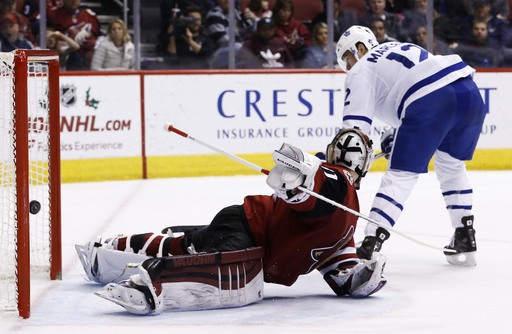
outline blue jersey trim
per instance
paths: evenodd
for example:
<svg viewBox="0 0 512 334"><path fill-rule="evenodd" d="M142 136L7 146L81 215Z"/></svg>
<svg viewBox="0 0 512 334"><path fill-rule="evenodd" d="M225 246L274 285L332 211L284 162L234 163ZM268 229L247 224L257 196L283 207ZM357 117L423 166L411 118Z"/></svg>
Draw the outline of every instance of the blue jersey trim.
<svg viewBox="0 0 512 334"><path fill-rule="evenodd" d="M397 111L399 120L402 114L405 102L409 97L420 89L433 83L450 74L463 68L467 66L464 62L459 62L444 69L422 80L410 87L404 95L400 103Z"/></svg>
<svg viewBox="0 0 512 334"><path fill-rule="evenodd" d="M469 194L473 193L473 191L472 189L468 189L466 190L462 190L456 191L458 190L450 191L449 191L442 193L443 196L447 196L457 194Z"/></svg>
<svg viewBox="0 0 512 334"><path fill-rule="evenodd" d="M369 118L364 116L352 115L348 115L343 117L343 121L349 120L353 120L362 121L367 123L371 125L372 123L372 119Z"/></svg>
<svg viewBox="0 0 512 334"><path fill-rule="evenodd" d="M377 197L384 199L394 205L402 211L403 211L403 206L398 202L389 196L385 195L381 193L377 193L376 196Z"/></svg>
<svg viewBox="0 0 512 334"><path fill-rule="evenodd" d="M371 211L375 212L384 218L389 222L391 226L393 226L395 225L395 221L388 215L383 211L381 209L373 208L369 211Z"/></svg>
<svg viewBox="0 0 512 334"><path fill-rule="evenodd" d="M446 207L449 210L458 210L456 209L471 210L472 208L472 206L470 205L465 206L461 205L450 205Z"/></svg>

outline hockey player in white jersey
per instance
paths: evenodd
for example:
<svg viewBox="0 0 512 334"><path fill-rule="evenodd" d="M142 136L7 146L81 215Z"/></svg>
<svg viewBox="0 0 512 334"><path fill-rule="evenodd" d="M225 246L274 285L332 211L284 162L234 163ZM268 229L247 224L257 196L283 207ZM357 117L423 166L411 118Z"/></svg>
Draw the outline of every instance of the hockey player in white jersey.
<svg viewBox="0 0 512 334"><path fill-rule="evenodd" d="M476 265L475 255L477 247L473 225L472 202L473 190L466 173L465 160L471 160L480 134L485 116L484 104L478 88L472 79L475 70L464 63L458 55L435 56L416 44L394 42L379 44L369 27L353 26L342 34L336 46L337 59L340 66L347 74L345 85L345 97L343 117L343 128L359 127L364 133L369 134L372 122L375 117L392 127L382 135L381 148L387 153L388 165L371 208L370 217L383 224L391 227L395 225L420 174L428 172L429 161L434 157L434 166L448 212L455 231L445 253L449 263L459 265ZM365 230L365 237L357 252L360 258L371 259L373 251L379 251L383 242L390 236L387 230L372 223L368 223Z"/></svg>

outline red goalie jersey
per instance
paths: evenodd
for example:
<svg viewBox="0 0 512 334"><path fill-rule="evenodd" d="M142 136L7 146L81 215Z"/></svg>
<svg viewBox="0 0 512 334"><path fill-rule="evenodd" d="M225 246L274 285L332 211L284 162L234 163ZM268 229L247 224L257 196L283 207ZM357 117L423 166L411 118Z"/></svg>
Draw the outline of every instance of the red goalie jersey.
<svg viewBox="0 0 512 334"><path fill-rule="evenodd" d="M272 196L246 196L244 202L243 207L257 245L263 247L264 278L266 282L287 285L292 285L300 275L306 274L315 269L322 269L347 262L357 261L358 257L355 253L353 234L356 227L357 217L352 214L311 196L301 203L293 204ZM354 181L348 170L340 167L322 163L315 176L314 191L328 198L354 210L359 211L359 204L354 185Z"/></svg>

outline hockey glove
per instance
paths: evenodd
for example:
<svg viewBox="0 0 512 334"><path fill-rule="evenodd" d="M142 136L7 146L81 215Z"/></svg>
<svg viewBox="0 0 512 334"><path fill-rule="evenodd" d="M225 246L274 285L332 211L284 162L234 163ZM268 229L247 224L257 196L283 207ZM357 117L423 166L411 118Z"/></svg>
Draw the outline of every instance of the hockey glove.
<svg viewBox="0 0 512 334"><path fill-rule="evenodd" d="M273 153L273 158L276 164L269 173L266 181L269 186L275 190L277 196L289 202L299 202L306 198L304 193L299 191L297 187L302 186L308 189L312 189L313 185L314 177L321 163L320 159L314 156L288 144L283 144L281 148Z"/></svg>
<svg viewBox="0 0 512 334"><path fill-rule="evenodd" d="M381 138L381 149L383 153L386 153L385 158L388 159L392 150L396 129L392 128L388 129L382 133Z"/></svg>
<svg viewBox="0 0 512 334"><path fill-rule="evenodd" d="M349 269L337 270L332 270L324 274L324 278L331 288L338 296L349 295L355 298L363 298L371 295L379 290L387 283L387 279L382 275L386 261L386 257L383 255L378 253L374 253L375 255L371 260L362 262Z"/></svg>

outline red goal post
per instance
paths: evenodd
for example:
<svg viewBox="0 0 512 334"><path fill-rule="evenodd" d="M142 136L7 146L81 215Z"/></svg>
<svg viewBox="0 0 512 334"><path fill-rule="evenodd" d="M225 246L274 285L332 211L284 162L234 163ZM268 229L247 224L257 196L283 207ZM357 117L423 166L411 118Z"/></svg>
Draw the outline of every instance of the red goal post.
<svg viewBox="0 0 512 334"><path fill-rule="evenodd" d="M0 311L18 311L20 317L26 318L30 316L30 290L31 275L35 276L37 272L48 272L51 279L61 279L62 266L61 237L60 148L60 131L59 58L56 52L48 50L24 50L20 49L9 53L0 53L0 214L2 224L0 234ZM40 206L39 210L34 206L31 214L31 204Z"/></svg>

